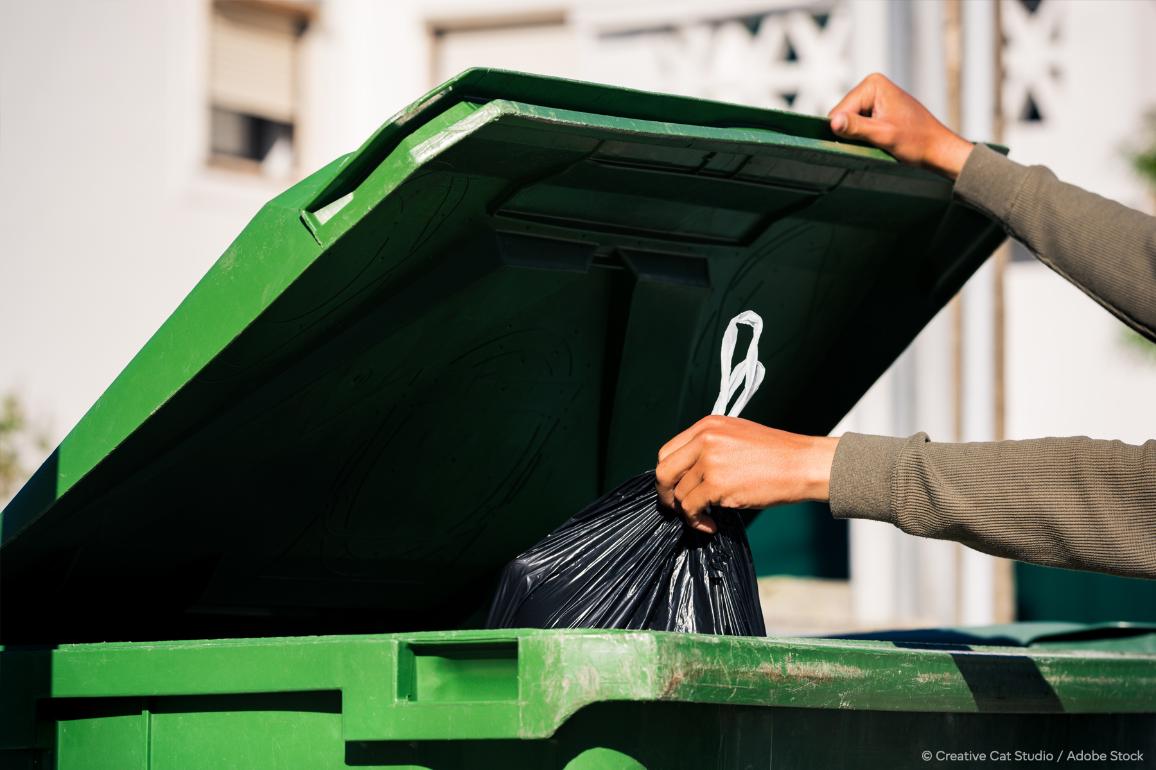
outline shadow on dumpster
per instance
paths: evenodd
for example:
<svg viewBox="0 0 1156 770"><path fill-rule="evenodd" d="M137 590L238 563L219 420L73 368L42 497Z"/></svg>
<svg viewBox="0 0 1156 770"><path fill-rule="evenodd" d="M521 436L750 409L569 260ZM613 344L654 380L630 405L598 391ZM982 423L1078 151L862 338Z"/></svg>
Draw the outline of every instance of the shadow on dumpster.
<svg viewBox="0 0 1156 770"><path fill-rule="evenodd" d="M1034 660L1025 656L950 652L951 656L970 691L980 712L1011 712L1060 713L1064 711L1063 705L1052 687L1041 674Z"/></svg>
<svg viewBox="0 0 1156 770"><path fill-rule="evenodd" d="M989 713L1029 712L1038 713L1059 713L1064 711L1062 703L1033 660L1025 656L972 651L972 645L1026 647L1023 639L1005 635L984 636L954 629L918 629L907 631L887 631L876 633L843 635L836 638L871 640L891 642L896 648L941 651L949 654L967 685L979 711Z"/></svg>

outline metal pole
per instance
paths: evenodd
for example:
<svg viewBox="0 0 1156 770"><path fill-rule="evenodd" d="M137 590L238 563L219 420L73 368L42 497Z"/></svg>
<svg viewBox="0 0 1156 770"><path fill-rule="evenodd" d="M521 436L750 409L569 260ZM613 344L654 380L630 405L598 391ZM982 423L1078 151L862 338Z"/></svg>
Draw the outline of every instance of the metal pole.
<svg viewBox="0 0 1156 770"><path fill-rule="evenodd" d="M962 15L961 0L945 0L944 11L944 52L947 99L947 121L950 128L957 132L962 132ZM963 395L963 344L964 310L962 293L957 293L949 305L950 320L951 372L950 372L953 441L962 441L964 428ZM954 581L954 610L956 623L961 620L961 609L963 605L963 578L961 546L957 545L952 550Z"/></svg>
<svg viewBox="0 0 1156 770"><path fill-rule="evenodd" d="M947 86L948 125L954 132L963 133L962 56L962 0L945 0L945 55ZM963 294L959 293L951 300L952 340L952 379L953 441L963 440L964 428L964 399Z"/></svg>
<svg viewBox="0 0 1156 770"><path fill-rule="evenodd" d="M996 251L993 256L993 439L999 441L1006 438L1006 313L1005 276L1010 247L1006 240ZM1004 142L1005 118L1002 98L1005 75L1003 63L1004 38L1002 20L1002 0L994 0L994 88L993 141L1000 143ZM1013 622L1015 614L1015 575L1013 562L1000 558L995 564L994 587L994 615L997 623Z"/></svg>
<svg viewBox="0 0 1156 770"><path fill-rule="evenodd" d="M1004 440L1006 433L1005 406L1005 274L1008 255L1008 245L1006 240L997 250L993 256L994 321L993 326L993 368L994 412L993 437L995 441ZM1004 79L1003 58L1004 38L1002 24L1002 0L995 0L993 17L995 29L994 62L994 87L993 142L1002 143L1004 139L1005 118L1003 109L1002 92Z"/></svg>

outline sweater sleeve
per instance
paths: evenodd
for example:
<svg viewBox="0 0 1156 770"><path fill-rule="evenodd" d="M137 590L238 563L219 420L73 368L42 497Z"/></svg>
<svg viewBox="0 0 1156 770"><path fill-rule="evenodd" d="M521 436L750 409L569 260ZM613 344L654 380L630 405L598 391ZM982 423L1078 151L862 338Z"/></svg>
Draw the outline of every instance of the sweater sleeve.
<svg viewBox="0 0 1156 770"><path fill-rule="evenodd" d="M1027 246L1040 260L1075 285L1137 332L1156 342L1156 218L1061 181L1044 166L1023 167L984 145L975 145L955 184L954 193L960 200L1001 222L1009 234Z"/></svg>
<svg viewBox="0 0 1156 770"><path fill-rule="evenodd" d="M841 438L834 459L830 484L830 503L834 517L886 520L913 535L958 541L984 552L1034 563L1134 577L1156 578L1156 439L1139 446L1081 437L976 443L934 443L923 432L908 438L888 438L850 433Z"/></svg>
<svg viewBox="0 0 1156 770"><path fill-rule="evenodd" d="M924 433L905 439L851 434L840 439L830 477L830 502L834 516L889 521L910 534L958 541L984 552L1034 563L1136 577L1156 578L1156 440L1138 446L1083 437L958 444L931 442ZM1001 222L1009 234L1022 242L1041 260L1138 332L1156 341L1156 219L1058 180L1046 167L1024 167L979 144L970 155L956 183L955 196Z"/></svg>

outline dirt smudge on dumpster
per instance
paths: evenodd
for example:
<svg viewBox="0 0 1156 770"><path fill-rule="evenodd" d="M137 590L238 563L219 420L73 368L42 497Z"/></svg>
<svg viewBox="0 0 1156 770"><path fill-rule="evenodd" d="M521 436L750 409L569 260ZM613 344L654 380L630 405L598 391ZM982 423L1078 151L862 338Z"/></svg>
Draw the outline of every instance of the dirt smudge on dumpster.
<svg viewBox="0 0 1156 770"><path fill-rule="evenodd" d="M768 662L760 665L757 670L776 683L825 684L865 678L867 674L861 668L832 661L797 661L789 656L786 661L780 665Z"/></svg>

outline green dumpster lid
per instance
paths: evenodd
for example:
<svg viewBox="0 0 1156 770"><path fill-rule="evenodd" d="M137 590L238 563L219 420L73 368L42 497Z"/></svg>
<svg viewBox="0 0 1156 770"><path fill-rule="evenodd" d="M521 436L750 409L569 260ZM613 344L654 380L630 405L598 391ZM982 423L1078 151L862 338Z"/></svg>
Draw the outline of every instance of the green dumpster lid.
<svg viewBox="0 0 1156 770"><path fill-rule="evenodd" d="M612 485L653 465L657 446L709 410L717 390L719 338L728 318L749 307L763 315L766 380L745 416L797 432L828 432L1004 237L997 225L953 202L948 181L898 164L882 152L837 141L820 118L507 72L471 69L396 115L362 146L281 194L263 208L2 513L0 575L6 640L208 636L243 632L434 628L456 625L484 601L489 579L509 558Z"/></svg>

